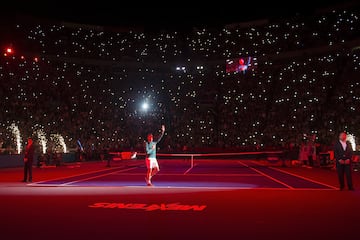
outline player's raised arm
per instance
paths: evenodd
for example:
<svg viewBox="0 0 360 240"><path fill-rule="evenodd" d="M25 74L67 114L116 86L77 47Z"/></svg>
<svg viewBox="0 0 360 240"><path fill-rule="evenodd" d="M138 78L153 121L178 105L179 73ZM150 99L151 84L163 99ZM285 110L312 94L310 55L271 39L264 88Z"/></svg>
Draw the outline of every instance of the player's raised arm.
<svg viewBox="0 0 360 240"><path fill-rule="evenodd" d="M161 140L164 134L165 130L165 125L162 125L161 128L161 134L157 141L158 142Z"/></svg>

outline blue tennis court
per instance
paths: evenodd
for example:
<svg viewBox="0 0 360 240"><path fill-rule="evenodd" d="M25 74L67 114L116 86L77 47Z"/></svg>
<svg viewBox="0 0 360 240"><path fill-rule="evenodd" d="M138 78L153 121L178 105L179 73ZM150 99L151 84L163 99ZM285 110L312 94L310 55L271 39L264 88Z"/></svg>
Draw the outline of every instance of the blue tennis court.
<svg viewBox="0 0 360 240"><path fill-rule="evenodd" d="M250 160L208 159L204 159L197 161L166 159L159 159L160 171L152 180L155 187L180 188L218 188L241 189L305 189L326 190L337 189L336 187L287 172L285 168L267 166L256 160ZM145 180L146 167L143 160L122 161L114 167L69 177L49 180L30 184L32 186L62 186L123 187L141 187L146 185Z"/></svg>

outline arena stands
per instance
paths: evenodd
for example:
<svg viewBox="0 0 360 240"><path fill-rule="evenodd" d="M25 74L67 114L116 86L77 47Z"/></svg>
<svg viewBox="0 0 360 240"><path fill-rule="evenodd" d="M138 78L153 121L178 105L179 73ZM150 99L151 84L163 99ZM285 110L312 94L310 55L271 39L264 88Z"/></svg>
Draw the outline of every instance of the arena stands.
<svg viewBox="0 0 360 240"><path fill-rule="evenodd" d="M315 134L317 142L325 146L331 145L339 131L345 130L360 137L359 124L360 89L358 80L360 64L359 58L360 34L360 12L355 7L320 12L314 15L227 25L222 28L195 29L191 32L171 31L151 32L104 27L33 19L23 19L11 26L13 53L3 53L0 58L1 95L0 138L4 149L15 149L12 133L8 128L14 122L19 128L23 139L34 134L37 125L42 127L47 135L57 133L62 135L71 150L77 147L76 140L80 139L86 151L99 153L105 150L141 150L146 134L151 131L156 133L162 123L167 126L167 132L160 150L173 152L194 149L207 151L218 149L225 151L244 149L282 148L292 145L299 146L306 136ZM244 73L226 73L225 68L226 59L246 57L257 57L257 67ZM150 105L146 110L140 107L145 101Z"/></svg>

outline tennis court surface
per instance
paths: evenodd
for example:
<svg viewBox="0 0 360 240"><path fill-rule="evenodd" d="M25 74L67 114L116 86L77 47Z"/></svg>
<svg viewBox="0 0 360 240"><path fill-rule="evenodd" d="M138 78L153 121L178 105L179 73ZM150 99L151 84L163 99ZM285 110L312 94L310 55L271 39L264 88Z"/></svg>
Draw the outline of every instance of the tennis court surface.
<svg viewBox="0 0 360 240"><path fill-rule="evenodd" d="M202 159L197 161L193 164L187 159L180 160L172 159L158 160L162 170L153 178L153 182L156 187L193 188L214 188L243 189L255 188L270 189L337 189L336 187L322 182L317 181L289 172L284 169L266 166L259 161L251 160L207 159ZM29 184L29 186L71 186L116 187L136 187L145 186L144 178L146 171L146 167L141 160L134 160L125 162L117 166L109 169L99 170L79 175L42 181Z"/></svg>
<svg viewBox="0 0 360 240"><path fill-rule="evenodd" d="M171 158L164 156L159 159L161 172L153 178L153 187L147 187L144 180L146 169L143 159L112 162L109 169L104 162L81 163L53 168L34 168L34 183L21 183L22 168L0 170L0 200L2 216L1 226L4 239L16 239L24 236L30 239L164 239L200 239L210 238L233 239L316 239L358 239L357 227L360 223L360 191L338 191L336 171L330 169L293 167L285 163L273 164L261 158L246 158L224 156L194 157L182 156ZM359 172L353 172L355 188L360 180Z"/></svg>

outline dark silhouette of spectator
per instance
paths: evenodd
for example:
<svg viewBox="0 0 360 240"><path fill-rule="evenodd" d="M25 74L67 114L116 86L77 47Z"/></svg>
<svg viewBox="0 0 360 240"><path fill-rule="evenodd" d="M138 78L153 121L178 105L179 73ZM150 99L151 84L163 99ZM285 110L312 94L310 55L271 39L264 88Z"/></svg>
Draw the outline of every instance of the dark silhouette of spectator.
<svg viewBox="0 0 360 240"><path fill-rule="evenodd" d="M35 150L32 138L28 138L27 143L25 150L24 161L24 175L23 182L32 182L32 168L34 157L34 152Z"/></svg>

